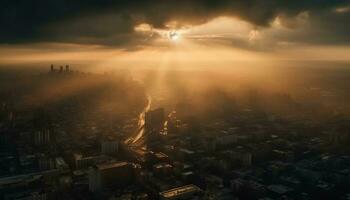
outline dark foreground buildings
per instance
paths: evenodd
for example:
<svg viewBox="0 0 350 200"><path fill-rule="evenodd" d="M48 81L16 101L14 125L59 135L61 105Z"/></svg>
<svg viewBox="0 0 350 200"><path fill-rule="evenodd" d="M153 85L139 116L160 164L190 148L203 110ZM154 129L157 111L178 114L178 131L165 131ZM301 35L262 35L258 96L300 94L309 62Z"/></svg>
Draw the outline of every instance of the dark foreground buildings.
<svg viewBox="0 0 350 200"><path fill-rule="evenodd" d="M260 109L238 107L231 116L217 115L202 122L188 109L183 109L179 115L174 109L169 115L164 109L151 110L145 114L145 133L143 142L131 144L125 142L139 127L137 123L139 114L144 108L144 91L130 80L111 82L117 78L103 75L72 73L70 68L56 70L52 65L50 73L40 75L46 84L39 83L34 85L44 85L51 95L55 86L66 85L63 95L56 102L44 95L34 99L43 99L50 103L37 105L35 101L32 106L39 106L35 110L19 107L27 104L17 103L18 97L23 97L27 103L35 98L27 94L1 92L0 107L0 199L13 200L18 199L68 199L166 200L209 200L213 199L226 200L272 200L301 200L334 199L344 200L349 198L350 172L350 142L349 115L329 116L328 120L321 123L311 118L298 118L288 114L283 116L269 113L262 113ZM117 98L107 99L115 92L124 91L126 87L139 95L127 98L128 101L142 99L131 105L119 101L125 93L117 93ZM86 80L86 84L80 94L75 90L70 97L67 85L80 86ZM115 115L120 107L127 107L121 115ZM104 96L100 96L104 87L109 89ZM117 105L106 103L118 101ZM137 110L135 105L141 105ZM123 89L118 88L123 84Z"/></svg>

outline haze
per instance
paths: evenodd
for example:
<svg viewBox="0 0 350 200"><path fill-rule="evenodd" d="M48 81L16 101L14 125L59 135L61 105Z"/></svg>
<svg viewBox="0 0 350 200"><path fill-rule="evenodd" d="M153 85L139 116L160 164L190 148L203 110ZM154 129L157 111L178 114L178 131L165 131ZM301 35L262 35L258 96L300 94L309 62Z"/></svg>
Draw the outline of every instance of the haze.
<svg viewBox="0 0 350 200"><path fill-rule="evenodd" d="M40 0L3 0L0 4L0 199L13 200L19 199L154 200L287 200L349 199L350 167L350 0Z"/></svg>

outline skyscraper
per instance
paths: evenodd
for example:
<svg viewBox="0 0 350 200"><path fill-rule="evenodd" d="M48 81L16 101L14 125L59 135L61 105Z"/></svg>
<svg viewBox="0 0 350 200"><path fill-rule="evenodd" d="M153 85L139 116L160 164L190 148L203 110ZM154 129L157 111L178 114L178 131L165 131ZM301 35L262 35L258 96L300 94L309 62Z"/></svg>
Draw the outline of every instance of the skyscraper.
<svg viewBox="0 0 350 200"><path fill-rule="evenodd" d="M105 155L110 155L114 154L118 152L118 148L119 142L117 139L109 138L102 140L101 143L101 153Z"/></svg>
<svg viewBox="0 0 350 200"><path fill-rule="evenodd" d="M164 110L163 108L159 108L151 111L148 111L145 115L145 126L146 130L157 130L161 129L164 123Z"/></svg>
<svg viewBox="0 0 350 200"><path fill-rule="evenodd" d="M102 189L114 187L119 187L124 186L130 184L133 178L133 166L131 163L125 162L119 162L115 163L111 163L101 164L91 167L89 171L89 187L90 191L94 192L101 191Z"/></svg>

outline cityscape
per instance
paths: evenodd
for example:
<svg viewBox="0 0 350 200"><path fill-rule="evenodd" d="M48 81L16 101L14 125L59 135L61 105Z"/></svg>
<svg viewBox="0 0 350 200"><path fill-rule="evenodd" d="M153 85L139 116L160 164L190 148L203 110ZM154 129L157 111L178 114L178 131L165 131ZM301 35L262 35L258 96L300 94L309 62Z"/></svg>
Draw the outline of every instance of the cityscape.
<svg viewBox="0 0 350 200"><path fill-rule="evenodd" d="M0 10L0 20L4 29L0 35L0 200L98 200L346 200L350 199L350 61L349 30L350 5L348 1L259 1L197 0L179 1L165 0L143 1L101 1L71 2L59 0L48 1L40 0L23 2L7 1Z"/></svg>
<svg viewBox="0 0 350 200"><path fill-rule="evenodd" d="M153 107L159 96L147 96L144 87L134 80L112 74L97 74L72 71L69 65L55 69L53 65L46 72L35 76L15 87L28 87L27 91L3 89L1 107L1 193L3 199L176 199L348 199L350 165L349 146L350 140L349 113L335 113L325 119L316 119L315 115L318 111L309 110L285 95L272 94L276 103L296 111L278 115L276 111L267 112L260 106L264 103L251 99L244 105L228 105L220 94L213 95L214 100L207 99L207 103L218 101L214 111L195 111L195 105L185 102L168 107ZM34 92L40 84L45 84L56 98L54 100ZM96 100L100 98L114 102L96 106ZM210 112L212 116L193 115L199 112ZM66 82L70 86L79 85L60 91ZM120 105L129 105L128 110L118 110ZM128 88L132 93L125 93L124 88ZM89 85L89 91L82 90ZM219 110L226 105L226 110Z"/></svg>

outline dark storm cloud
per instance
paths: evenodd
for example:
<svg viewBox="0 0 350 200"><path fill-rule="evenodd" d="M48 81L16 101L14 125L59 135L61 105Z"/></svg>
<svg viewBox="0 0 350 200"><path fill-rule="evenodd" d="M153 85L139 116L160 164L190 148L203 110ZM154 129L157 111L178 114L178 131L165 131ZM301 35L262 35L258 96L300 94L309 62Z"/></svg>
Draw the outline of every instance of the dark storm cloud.
<svg viewBox="0 0 350 200"><path fill-rule="evenodd" d="M308 11L317 17L317 23L333 29L326 34L342 35L338 40L348 40L349 30L347 15L340 15L331 11L336 7L349 5L349 0L134 0L16 0L3 0L0 9L0 20L1 24L0 43L48 42L93 43L107 45L126 45L135 42L147 41L148 35L143 35L134 31L134 26L143 23L148 23L157 28L164 28L168 22L174 20L179 22L178 26L200 24L218 16L234 16L247 21L257 26L266 27L276 16L293 17L304 11Z"/></svg>

